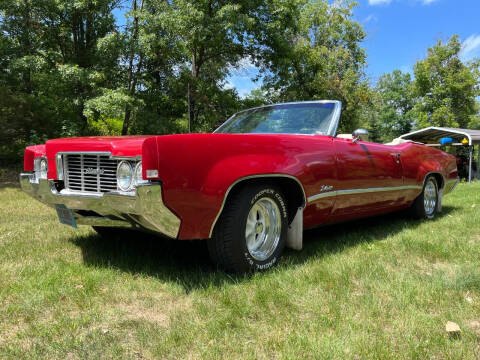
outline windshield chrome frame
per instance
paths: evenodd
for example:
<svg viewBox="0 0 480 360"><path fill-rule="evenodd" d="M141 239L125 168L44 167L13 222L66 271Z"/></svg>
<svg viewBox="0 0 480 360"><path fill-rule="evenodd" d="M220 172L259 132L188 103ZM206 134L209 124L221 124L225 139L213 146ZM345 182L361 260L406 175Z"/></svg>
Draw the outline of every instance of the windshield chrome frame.
<svg viewBox="0 0 480 360"><path fill-rule="evenodd" d="M339 124L342 107L341 101L335 100L318 100L316 101L305 101L291 102L271 104L266 105L247 109L241 111L234 114L214 131L213 133L219 133L219 130L228 125L233 121L236 116L245 112L268 107L277 106L287 105L310 104L327 104L329 103L334 104L334 107L332 115L332 119L328 130L326 134L321 134L323 135L335 137ZM285 134L271 133L278 135L295 135L316 136L320 134L293 134L283 133ZM243 133L241 134L263 135L267 135L268 133Z"/></svg>

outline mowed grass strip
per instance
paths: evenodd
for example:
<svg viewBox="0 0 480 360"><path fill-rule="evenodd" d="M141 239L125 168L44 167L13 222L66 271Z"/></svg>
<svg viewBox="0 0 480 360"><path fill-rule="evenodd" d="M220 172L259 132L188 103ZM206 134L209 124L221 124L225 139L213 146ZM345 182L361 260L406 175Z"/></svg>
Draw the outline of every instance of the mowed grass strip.
<svg viewBox="0 0 480 360"><path fill-rule="evenodd" d="M204 242L173 242L145 236L132 236L106 240L99 237L88 227L73 229L58 223L55 211L35 201L11 185L0 186L0 359L166 358L187 359L244 359L393 358L477 359L480 355L480 183L459 185L455 192L444 199L444 212L433 221L413 221L395 214L321 228L307 233L303 252L287 251L279 266L271 271L250 276L231 276L212 268ZM449 337L444 329L447 321L458 322L462 331L460 336Z"/></svg>

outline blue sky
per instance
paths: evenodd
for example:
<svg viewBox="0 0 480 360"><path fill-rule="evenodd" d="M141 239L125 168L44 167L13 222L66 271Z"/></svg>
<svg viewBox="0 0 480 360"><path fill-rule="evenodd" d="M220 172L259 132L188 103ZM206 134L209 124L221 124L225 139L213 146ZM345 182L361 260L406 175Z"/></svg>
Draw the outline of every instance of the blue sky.
<svg viewBox="0 0 480 360"><path fill-rule="evenodd" d="M458 34L464 43L463 58L468 60L475 56L480 56L480 0L361 0L355 12L355 18L364 25L368 37L364 43L368 56L368 64L367 73L374 80L384 73L397 69L410 71L415 63L427 55L427 48L435 44L438 39L445 41L454 34Z"/></svg>
<svg viewBox="0 0 480 360"><path fill-rule="evenodd" d="M464 45L462 56L465 60L470 60L476 56L480 57L480 0L358 0L359 5L354 9L354 18L364 26L367 36L362 46L366 49L368 66L366 70L368 77L373 84L384 73L399 69L406 72L411 72L414 64L427 55L427 48L433 46L438 39L447 40L454 34L458 34ZM234 74L229 79L229 84L237 89L240 95L245 95L260 84L250 82L250 76L255 76L256 69L244 69L240 74Z"/></svg>
<svg viewBox="0 0 480 360"><path fill-rule="evenodd" d="M426 56L428 47L433 46L438 39L445 40L458 33L464 45L462 56L464 60L470 60L474 57L480 57L480 0L356 0L359 4L354 11L354 18L364 26L367 36L362 45L366 50L368 66L366 70L368 77L373 84L384 73L399 69L406 72L411 72L415 63ZM244 66L238 71L233 72L229 78L226 87L235 87L241 96L245 96L253 89L259 87L261 83L253 83L251 79L259 73L246 61ZM116 15L118 20L122 22L122 15L119 11Z"/></svg>

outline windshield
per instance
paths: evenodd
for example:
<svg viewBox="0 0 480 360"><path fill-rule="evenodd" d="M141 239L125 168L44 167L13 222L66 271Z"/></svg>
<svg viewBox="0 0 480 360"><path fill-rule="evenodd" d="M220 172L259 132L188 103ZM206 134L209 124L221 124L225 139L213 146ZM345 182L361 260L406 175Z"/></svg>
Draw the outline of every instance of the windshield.
<svg viewBox="0 0 480 360"><path fill-rule="evenodd" d="M335 103L299 103L297 104L282 104L262 107L244 111L236 114L214 132L219 133L239 133L243 134L247 133L266 134L295 134L318 135L327 135L329 131L335 110Z"/></svg>

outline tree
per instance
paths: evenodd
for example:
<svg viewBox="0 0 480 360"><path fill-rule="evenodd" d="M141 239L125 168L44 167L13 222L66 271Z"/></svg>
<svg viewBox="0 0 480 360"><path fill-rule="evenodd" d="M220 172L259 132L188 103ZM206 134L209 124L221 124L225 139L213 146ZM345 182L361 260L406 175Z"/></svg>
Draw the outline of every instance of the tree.
<svg viewBox="0 0 480 360"><path fill-rule="evenodd" d="M18 117L7 115L1 117L0 122L9 121L6 125L13 140L15 151L18 155L26 144L41 141L46 138L84 134L89 132L87 119L84 113L86 101L98 95L100 89L111 87L117 80L118 51L107 54L98 52L100 41L116 31L112 10L117 6L118 0L80 0L73 2L65 0L23 0L14 1L0 0L0 62L2 66L0 72L0 91L6 96L0 99L0 113L7 114L20 113Z"/></svg>
<svg viewBox="0 0 480 360"><path fill-rule="evenodd" d="M249 56L251 48L250 43L254 38L248 34L255 21L252 11L263 2L254 0L233 1L227 0L220 1L206 0L175 0L167 3L160 15L167 30L178 37L178 41L183 45L185 56L184 65L180 67L182 78L185 82L185 93L187 101L189 130L196 130L208 128L211 120L204 116L216 106L212 101L220 95L223 83L231 68L236 66L243 59Z"/></svg>
<svg viewBox="0 0 480 360"><path fill-rule="evenodd" d="M478 105L476 98L480 95L479 80L479 61L464 64L459 56L462 47L459 38L455 35L446 44L439 40L436 45L428 49L428 56L423 60L418 61L414 66L415 80L415 94L420 98L415 107L418 128L433 126L461 128L465 128L478 126Z"/></svg>
<svg viewBox="0 0 480 360"><path fill-rule="evenodd" d="M378 93L379 99L377 121L378 126L377 128L378 136L381 141L388 141L401 135L410 132L415 123L415 118L414 109L416 101L414 93L414 85L410 73L403 73L399 70L396 70L391 73L382 75L378 81L374 90Z"/></svg>
<svg viewBox="0 0 480 360"><path fill-rule="evenodd" d="M263 62L266 75L264 88L268 89L274 101L312 100L317 99L332 99L341 100L343 104L342 121L340 125L342 131L353 131L359 124L358 110L361 104L368 101L369 87L363 72L366 61L365 51L360 47L360 43L366 37L361 25L353 19L353 9L356 3L351 1L337 1L330 4L325 0L296 1L292 2L278 1L279 11L275 13L278 19L274 19L269 29L270 45L271 51L267 51Z"/></svg>

